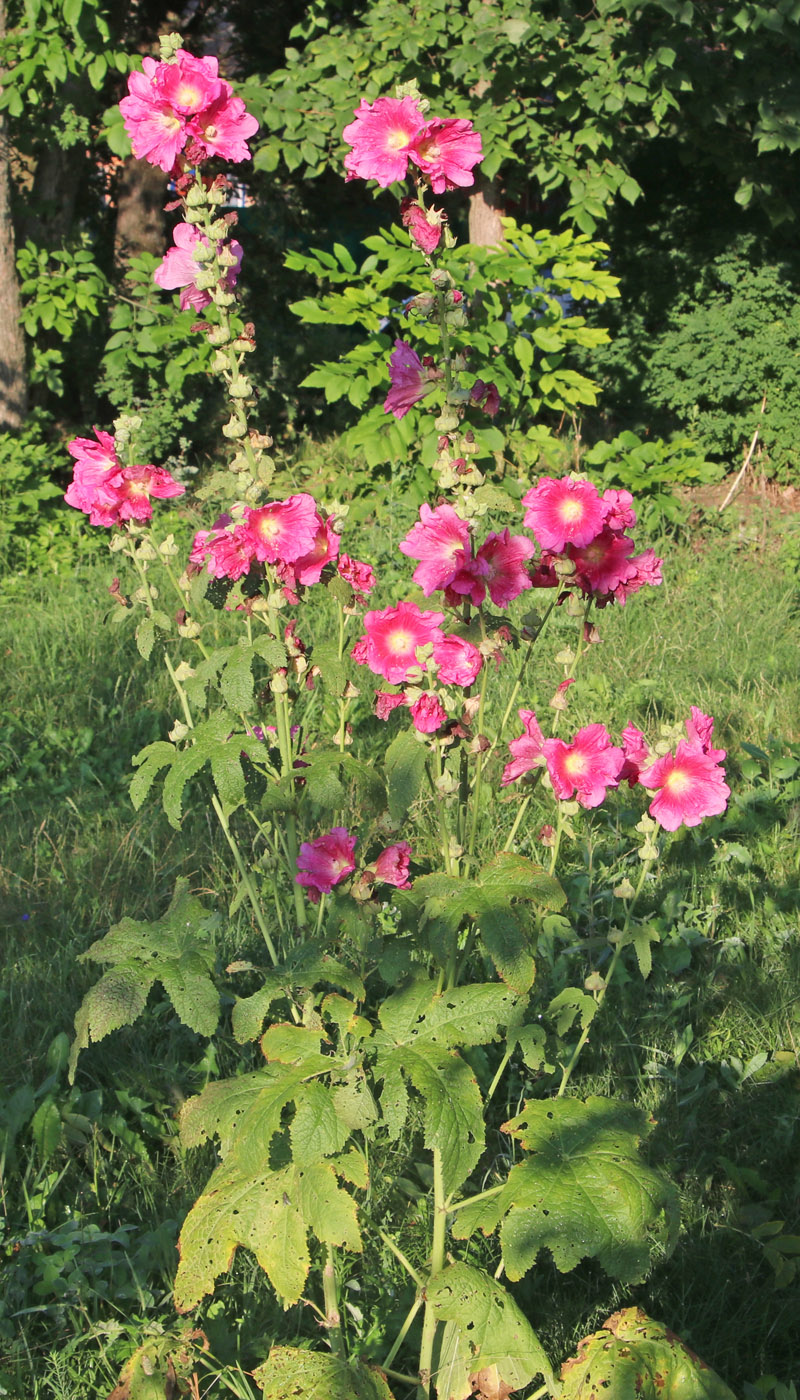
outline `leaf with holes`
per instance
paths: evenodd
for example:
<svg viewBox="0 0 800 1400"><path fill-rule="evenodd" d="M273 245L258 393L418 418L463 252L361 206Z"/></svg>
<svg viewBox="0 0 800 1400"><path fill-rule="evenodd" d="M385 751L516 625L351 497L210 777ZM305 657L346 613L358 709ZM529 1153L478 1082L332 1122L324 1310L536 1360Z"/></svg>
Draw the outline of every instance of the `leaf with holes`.
<svg viewBox="0 0 800 1400"><path fill-rule="evenodd" d="M298 1348L277 1346L272 1348L266 1361L253 1372L254 1379L262 1389L264 1400L394 1400L382 1372L359 1361L350 1362L333 1355Z"/></svg>
<svg viewBox="0 0 800 1400"><path fill-rule="evenodd" d="M651 1319L640 1308L626 1308L609 1317L600 1330L579 1343L577 1355L566 1361L561 1370L561 1400L591 1400L602 1393L616 1400L735 1400L734 1394L716 1373L691 1352L679 1338L662 1324Z"/></svg>
<svg viewBox="0 0 800 1400"><path fill-rule="evenodd" d="M637 1283L647 1272L651 1247L656 1238L668 1249L674 1245L678 1225L677 1194L672 1184L643 1161L637 1148L647 1125L641 1112L624 1102L592 1097L585 1102L568 1098L528 1102L523 1113L502 1127L517 1139L530 1155L511 1169L503 1189L496 1197L459 1210L452 1230L456 1236L465 1239L477 1228L490 1235L502 1222L501 1241L507 1276L516 1281L534 1265L541 1249L548 1247L560 1272L570 1272L582 1258L596 1258L611 1276Z"/></svg>
<svg viewBox="0 0 800 1400"><path fill-rule="evenodd" d="M425 1297L437 1320L445 1324L435 1371L435 1386L439 1400L467 1400L480 1385L479 1393L486 1394L491 1380L496 1395L508 1396L540 1375L552 1388L553 1376L549 1362L536 1334L518 1306L502 1286L482 1271L463 1263L457 1263L446 1268L426 1285Z"/></svg>

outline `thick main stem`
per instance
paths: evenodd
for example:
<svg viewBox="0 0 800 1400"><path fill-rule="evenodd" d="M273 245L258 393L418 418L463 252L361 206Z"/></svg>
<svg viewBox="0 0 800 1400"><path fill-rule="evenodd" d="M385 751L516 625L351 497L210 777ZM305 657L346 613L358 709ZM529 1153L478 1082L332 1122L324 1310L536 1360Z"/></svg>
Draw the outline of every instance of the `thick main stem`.
<svg viewBox="0 0 800 1400"><path fill-rule="evenodd" d="M338 1302L338 1295L335 1270L335 1263L333 1246L327 1245L326 1260L323 1270L323 1290L327 1330L330 1338L332 1352L337 1356L344 1360L346 1355Z"/></svg>
<svg viewBox="0 0 800 1400"><path fill-rule="evenodd" d="M435 1148L433 1154L434 1213L430 1265L430 1278L434 1279L442 1270L445 1264L446 1229L446 1214L442 1159L440 1150ZM426 1302L420 1353L419 1373L420 1377L419 1400L429 1400L431 1389L433 1354L437 1321L430 1303Z"/></svg>

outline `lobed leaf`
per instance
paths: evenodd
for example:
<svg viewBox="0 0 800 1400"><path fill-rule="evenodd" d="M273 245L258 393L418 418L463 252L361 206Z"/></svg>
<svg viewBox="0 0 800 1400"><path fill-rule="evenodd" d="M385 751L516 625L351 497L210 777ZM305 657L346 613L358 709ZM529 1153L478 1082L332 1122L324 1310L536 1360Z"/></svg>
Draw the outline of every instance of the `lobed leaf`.
<svg viewBox="0 0 800 1400"><path fill-rule="evenodd" d="M618 1400L735 1400L734 1394L715 1372L691 1352L679 1338L662 1324L648 1317L642 1309L633 1307L619 1311L607 1319L601 1330L584 1339L579 1345L577 1355L566 1361L561 1370L561 1400L590 1400L602 1392Z"/></svg>
<svg viewBox="0 0 800 1400"><path fill-rule="evenodd" d="M540 1374L552 1389L554 1380L550 1364L537 1336L519 1307L504 1288L482 1271L463 1263L456 1263L446 1268L426 1284L425 1297L437 1320L446 1324L440 1346L434 1381L439 1400L467 1400L479 1387L481 1376L487 1382L485 1393L507 1395L527 1385ZM489 1376L496 1389L489 1392Z"/></svg>
<svg viewBox="0 0 800 1400"><path fill-rule="evenodd" d="M276 1346L271 1349L268 1359L252 1373L262 1391L264 1400L332 1400L392 1400L392 1394L381 1371L358 1361L350 1362L328 1353L313 1352L307 1349Z"/></svg>

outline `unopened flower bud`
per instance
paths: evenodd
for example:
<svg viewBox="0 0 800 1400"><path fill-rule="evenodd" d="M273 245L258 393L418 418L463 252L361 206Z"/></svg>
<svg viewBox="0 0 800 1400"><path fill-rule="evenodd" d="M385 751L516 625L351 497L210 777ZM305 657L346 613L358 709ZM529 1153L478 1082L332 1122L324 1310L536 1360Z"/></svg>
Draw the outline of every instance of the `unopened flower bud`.
<svg viewBox="0 0 800 1400"><path fill-rule="evenodd" d="M222 432L225 437L235 440L243 438L246 434L246 425L242 420L235 416L231 416L228 422L222 425Z"/></svg>

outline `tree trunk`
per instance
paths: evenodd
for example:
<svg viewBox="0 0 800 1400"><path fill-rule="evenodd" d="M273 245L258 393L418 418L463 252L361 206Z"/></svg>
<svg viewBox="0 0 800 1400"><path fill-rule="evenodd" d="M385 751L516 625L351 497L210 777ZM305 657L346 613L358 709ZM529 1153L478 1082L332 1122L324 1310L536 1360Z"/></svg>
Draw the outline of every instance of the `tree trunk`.
<svg viewBox="0 0 800 1400"><path fill-rule="evenodd" d="M9 148L6 122L0 113L0 431L17 431L24 421L27 408L27 387L24 336L20 322L21 308L15 261L15 240L11 212L11 186L8 154ZM6 34L6 0L0 0L0 38Z"/></svg>
<svg viewBox="0 0 800 1400"><path fill-rule="evenodd" d="M146 251L160 256L164 251L164 204L168 197L166 179L162 170L143 161L130 156L124 163L117 187L117 214L114 253L116 264L121 270L131 255Z"/></svg>
<svg viewBox="0 0 800 1400"><path fill-rule="evenodd" d="M501 218L504 212L500 191L496 180L487 180L479 176L469 200L469 243L483 245L496 245L503 241L504 234Z"/></svg>

